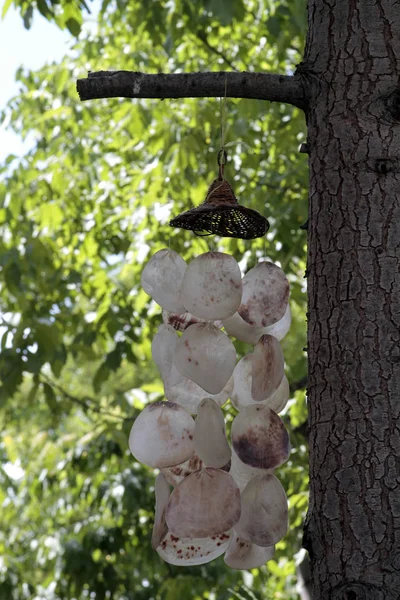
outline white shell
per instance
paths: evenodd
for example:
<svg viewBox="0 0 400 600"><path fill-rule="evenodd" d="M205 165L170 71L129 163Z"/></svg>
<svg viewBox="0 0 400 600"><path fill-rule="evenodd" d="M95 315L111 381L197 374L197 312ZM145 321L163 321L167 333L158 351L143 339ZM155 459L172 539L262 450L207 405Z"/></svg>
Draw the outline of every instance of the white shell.
<svg viewBox="0 0 400 600"><path fill-rule="evenodd" d="M141 284L145 292L153 298L155 302L167 310L176 313L184 313L185 309L181 299L181 288L182 282L187 266L186 262L174 251L169 249L162 249L154 254L144 268L141 277Z"/></svg>
<svg viewBox="0 0 400 600"><path fill-rule="evenodd" d="M214 326L209 324L194 324L187 328L176 345L175 366L181 374L195 382L210 394L216 395L221 392L229 380L234 370L236 359L236 350L228 337Z"/></svg>
<svg viewBox="0 0 400 600"><path fill-rule="evenodd" d="M290 451L289 437L282 420L274 411L261 404L249 405L239 412L232 423L231 433L233 448L240 460L251 467L262 469L273 469L285 462L288 458Z"/></svg>
<svg viewBox="0 0 400 600"><path fill-rule="evenodd" d="M256 344L259 339L265 332L265 327L255 327L250 325L244 321L237 311L235 314L223 320L223 325L228 334L232 336L241 341L252 344Z"/></svg>
<svg viewBox="0 0 400 600"><path fill-rule="evenodd" d="M267 547L275 544L283 538L287 531L288 527L288 508L286 494L280 482L274 475L270 474L252 479L243 491L241 496L242 504L242 510L240 519L235 528L238 535L246 541L262 547Z"/></svg>
<svg viewBox="0 0 400 600"><path fill-rule="evenodd" d="M180 464L175 466L162 469L162 472L169 484L175 487L181 483L184 479L195 471L203 468L203 463L199 457L195 453L190 459Z"/></svg>
<svg viewBox="0 0 400 600"><path fill-rule="evenodd" d="M265 469L255 468L245 464L239 458L233 450L231 453L231 464L229 472L234 479L238 486L241 491L246 487L250 480L256 477L273 473L273 469Z"/></svg>
<svg viewBox="0 0 400 600"><path fill-rule="evenodd" d="M226 532L215 536L204 538L179 538L169 533L168 534L157 549L159 556L167 563L178 566L194 566L204 564L210 562L223 554L227 548L230 540L230 532Z"/></svg>
<svg viewBox="0 0 400 600"><path fill-rule="evenodd" d="M240 269L235 259L230 255L218 252L207 252L192 260L186 270L182 285L182 301L187 311L200 318L209 320L224 319L234 314L240 306L242 295L242 285Z"/></svg>
<svg viewBox="0 0 400 600"><path fill-rule="evenodd" d="M170 489L167 481L163 474L159 473L156 479L155 486L155 497L156 501L155 506L155 517L151 542L153 549L156 549L168 533L168 530L165 519L165 512L170 496Z"/></svg>
<svg viewBox="0 0 400 600"><path fill-rule="evenodd" d="M259 401L265 400L277 390L284 374L284 356L280 345L276 338L270 335L263 335L255 346L252 361L252 381L251 394L254 400Z"/></svg>
<svg viewBox="0 0 400 600"><path fill-rule="evenodd" d="M195 424L193 419L187 411L177 404L169 402L157 401L147 405L134 422L129 437L129 449L138 461L155 468L162 468L180 464L190 458L194 453L193 437Z"/></svg>
<svg viewBox="0 0 400 600"><path fill-rule="evenodd" d="M261 334L268 334L274 336L280 342L287 334L289 332L292 320L292 315L289 302L282 318L277 321L273 324L264 328Z"/></svg>
<svg viewBox="0 0 400 600"><path fill-rule="evenodd" d="M162 469L162 472L169 484L175 487L181 483L184 479L195 471L202 469L206 465L204 465L202 460L195 454L187 461L179 465ZM230 458L226 465L220 468L225 471L229 472L231 465Z"/></svg>
<svg viewBox="0 0 400 600"><path fill-rule="evenodd" d="M241 410L247 406L256 404L266 406L278 413L284 409L290 397L289 382L284 374L277 389L269 396L264 400L260 402L254 400L251 392L252 388L253 354L250 354L243 357L237 364L233 373L233 389L231 395L231 401L233 405L237 410Z"/></svg>
<svg viewBox="0 0 400 600"><path fill-rule="evenodd" d="M290 389L288 380L285 374L275 392L264 401L263 400L262 404L270 408L276 413L281 412L286 406L289 400L290 396Z"/></svg>
<svg viewBox="0 0 400 600"><path fill-rule="evenodd" d="M171 326L177 331L184 331L191 325L198 323L212 323L218 328L222 328L222 321L211 321L203 319L196 317L189 312L185 312L182 314L178 314L163 310L162 312L162 316L164 324Z"/></svg>
<svg viewBox="0 0 400 600"><path fill-rule="evenodd" d="M237 569L244 569L248 570L260 567L273 558L275 549L274 545L262 547L250 543L241 538L234 529L224 557L224 561L230 568Z"/></svg>
<svg viewBox="0 0 400 600"><path fill-rule="evenodd" d="M266 327L280 320L284 315L287 306L289 295L289 283L283 271L276 265L270 262L261 262L248 272L243 279L243 289L242 302L238 310L239 315L250 325L257 327Z"/></svg>
<svg viewBox="0 0 400 600"><path fill-rule="evenodd" d="M239 410L255 402L251 395L252 379L252 368L253 354L250 354L243 357L237 364L234 370L232 378L233 378L233 388L231 398L232 404Z"/></svg>
<svg viewBox="0 0 400 600"><path fill-rule="evenodd" d="M220 407L231 397L233 386L233 378L231 377L221 392L215 395L211 395L193 381L184 376L179 383L170 388L165 387L165 396L169 401L178 403L188 411L193 414L197 413L199 403L206 397L211 397Z"/></svg>
<svg viewBox="0 0 400 600"><path fill-rule="evenodd" d="M166 325L161 325L158 329L157 333L152 342L152 357L157 366L165 386L172 387L181 381L183 377L176 368L174 362L176 345L179 339L179 337L173 327Z"/></svg>
<svg viewBox="0 0 400 600"><path fill-rule="evenodd" d="M206 398L199 404L197 416L195 423L194 438L195 453L199 456L206 466L221 468L228 463L231 457L231 450L226 437L224 416L222 411L218 405L210 398Z"/></svg>
<svg viewBox="0 0 400 600"><path fill-rule="evenodd" d="M264 327L259 327L251 326L242 319L238 312L228 318L223 320L223 325L227 333L232 336L241 341L255 345L263 334L268 334L273 336L279 341L283 339L287 334L290 328L292 318L290 306L288 303L285 312L282 318L270 326Z"/></svg>
<svg viewBox="0 0 400 600"><path fill-rule="evenodd" d="M240 518L240 490L230 475L222 470L209 467L199 471L196 471L184 479L172 492L166 511L166 519L169 530L175 537L196 537L203 538L224 533L232 528Z"/></svg>

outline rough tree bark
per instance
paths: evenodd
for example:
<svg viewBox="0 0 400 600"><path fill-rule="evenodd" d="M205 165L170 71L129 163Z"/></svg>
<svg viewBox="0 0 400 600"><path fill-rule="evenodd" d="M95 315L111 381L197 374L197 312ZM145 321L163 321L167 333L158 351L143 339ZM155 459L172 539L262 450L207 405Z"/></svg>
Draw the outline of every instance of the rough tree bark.
<svg viewBox="0 0 400 600"><path fill-rule="evenodd" d="M183 76L95 73L77 83L81 99L118 96L167 98L223 95L226 80L227 96L283 101L303 108L307 117L310 176L308 274L309 300L308 320L310 463L310 503L303 542L310 553L314 600L395 600L400 598L400 203L397 190L400 180L400 0L309 0L309 28L304 60L292 78L263 74L214 73Z"/></svg>
<svg viewBox="0 0 400 600"><path fill-rule="evenodd" d="M310 503L304 538L311 559L315 599L350 600L400 599L400 204L399 197L400 169L400 3L395 0L309 0L309 30L304 61L300 68L309 81L308 123L310 178L309 202L308 279L309 310L308 317L310 462Z"/></svg>

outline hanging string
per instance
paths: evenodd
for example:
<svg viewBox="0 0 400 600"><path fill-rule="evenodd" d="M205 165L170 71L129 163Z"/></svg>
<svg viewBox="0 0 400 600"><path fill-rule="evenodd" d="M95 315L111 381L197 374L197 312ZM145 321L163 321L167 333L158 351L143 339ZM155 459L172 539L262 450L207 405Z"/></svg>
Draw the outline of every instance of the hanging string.
<svg viewBox="0 0 400 600"><path fill-rule="evenodd" d="M209 248L209 252L217 252L218 250L218 246L217 241L215 237L208 237L207 239Z"/></svg>
<svg viewBox="0 0 400 600"><path fill-rule="evenodd" d="M225 149L226 122L226 114L227 92L227 76L225 76L225 85L224 98L220 97L220 148L218 154L219 176L219 180L224 180L224 168L227 159L227 155Z"/></svg>
<svg viewBox="0 0 400 600"><path fill-rule="evenodd" d="M199 236L198 238L196 235L195 240L197 247L197 256L201 254L202 252L201 245L200 247Z"/></svg>
<svg viewBox="0 0 400 600"><path fill-rule="evenodd" d="M219 176L220 181L224 179L224 165L226 164L227 158L226 148L233 146L239 145L243 146L246 151L253 154L254 150L246 143L241 140L237 140L226 143L225 140L226 136L227 104L227 75L225 75L224 97L220 97L220 148L218 154Z"/></svg>
<svg viewBox="0 0 400 600"><path fill-rule="evenodd" d="M226 115L227 93L227 75L225 75L225 86L224 97L220 99L220 116L221 120L220 129L220 151L223 151L225 147L225 141Z"/></svg>
<svg viewBox="0 0 400 600"><path fill-rule="evenodd" d="M196 234L195 240L197 244L197 255L203 254L205 252L211 252L215 251L215 240L211 237L209 235L205 236L206 235L200 235ZM204 244L203 242L204 239Z"/></svg>

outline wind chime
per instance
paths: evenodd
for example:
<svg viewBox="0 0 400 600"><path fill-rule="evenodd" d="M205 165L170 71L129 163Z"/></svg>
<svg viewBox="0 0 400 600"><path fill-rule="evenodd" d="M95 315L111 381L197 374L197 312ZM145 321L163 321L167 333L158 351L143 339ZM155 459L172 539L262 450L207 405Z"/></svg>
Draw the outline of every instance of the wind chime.
<svg viewBox="0 0 400 600"><path fill-rule="evenodd" d="M172 249L162 249L153 256L144 268L141 279L142 287L162 309L162 322L152 343L152 355L163 381L166 400L149 403L135 421L130 432L129 447L134 457L145 465L159 470L155 484L155 517L151 545L165 561L173 565L188 566L204 564L224 554L225 563L233 569L249 569L261 566L273 557L275 544L286 534L288 526L288 508L286 494L274 470L288 459L290 450L289 437L279 413L289 401L289 384L284 372L284 356L279 342L287 333L291 323L288 280L283 271L272 262L260 262L242 277L238 263L232 256L221 252L208 252L196 257L188 264ZM212 183L202 204L172 219L170 226L191 230L198 235L216 234L225 237L252 239L264 236L269 228L268 221L257 212L239 204L224 174L226 153L223 144L218 156L219 173ZM222 406L229 400L238 412L232 423L230 445L227 440ZM236 362L236 351L230 337L254 345L253 351Z"/></svg>

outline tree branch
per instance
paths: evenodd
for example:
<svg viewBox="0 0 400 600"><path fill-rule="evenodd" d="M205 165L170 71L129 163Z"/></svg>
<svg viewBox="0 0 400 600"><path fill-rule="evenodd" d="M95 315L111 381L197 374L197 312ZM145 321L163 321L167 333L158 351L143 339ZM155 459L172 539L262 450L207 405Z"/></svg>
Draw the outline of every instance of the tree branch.
<svg viewBox="0 0 400 600"><path fill-rule="evenodd" d="M90 411L100 415L111 417L114 419L122 421L132 421L133 417L125 417L119 414L116 414L109 411L98 406L98 402L93 398L86 396L82 398L78 398L67 391L59 384L41 372L40 377L43 382L43 380L71 402L76 404L83 408L85 412Z"/></svg>
<svg viewBox="0 0 400 600"><path fill-rule="evenodd" d="M232 62L226 57L224 53L210 44L204 32L198 32L196 37L204 44L207 49L216 55L224 61L232 70L237 72L238 70Z"/></svg>
<svg viewBox="0 0 400 600"><path fill-rule="evenodd" d="M133 98L171 98L224 97L226 88L226 96L232 98L244 98L283 102L305 109L306 101L302 78L298 75L286 76L275 74L243 72L208 72L165 74L145 74L140 72L122 71L101 71L88 73L88 78L77 80L77 89L79 96L82 101L93 99L118 97Z"/></svg>

